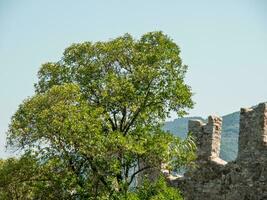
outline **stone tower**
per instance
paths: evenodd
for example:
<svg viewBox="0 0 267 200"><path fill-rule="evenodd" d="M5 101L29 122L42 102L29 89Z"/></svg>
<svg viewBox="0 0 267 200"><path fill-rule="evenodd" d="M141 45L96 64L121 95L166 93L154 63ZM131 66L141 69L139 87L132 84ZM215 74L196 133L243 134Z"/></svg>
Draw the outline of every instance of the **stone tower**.
<svg viewBox="0 0 267 200"><path fill-rule="evenodd" d="M263 158L263 159L267 157L266 151L267 145L267 103L262 103L257 106L258 107L248 109L242 108L240 112L240 123L239 140L238 153L237 160L240 161L250 161L254 159L259 159Z"/></svg>
<svg viewBox="0 0 267 200"><path fill-rule="evenodd" d="M208 118L208 122L206 123L201 122L203 121L197 120L190 120L188 124L188 129L190 133L191 131L193 135L196 139L197 151L197 162L208 161L209 161L219 162L223 164L227 163L219 158L220 150L222 120L220 117L214 116L209 116Z"/></svg>

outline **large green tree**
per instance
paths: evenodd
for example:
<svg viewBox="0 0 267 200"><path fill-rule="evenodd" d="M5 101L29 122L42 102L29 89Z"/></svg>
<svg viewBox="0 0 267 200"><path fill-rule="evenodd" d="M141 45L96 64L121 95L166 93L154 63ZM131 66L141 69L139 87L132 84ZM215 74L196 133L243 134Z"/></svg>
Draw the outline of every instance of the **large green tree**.
<svg viewBox="0 0 267 200"><path fill-rule="evenodd" d="M160 126L173 110L182 117L193 104L191 99L192 93L190 87L184 83L184 78L187 68L182 64L179 47L167 36L160 32L151 32L143 35L138 41L128 34L106 42L86 42L72 45L64 51L62 59L57 62L51 62L43 64L38 74L39 80L35 85L36 91L35 95L22 103L12 119L8 133L8 145L26 151L33 151L39 161L39 165L44 165L56 159L54 174L63 173L70 178L63 180L64 191L74 198L113 198L117 195L126 195L133 186L139 173L159 167L160 163L165 163L172 169L186 164L191 161L193 148L191 140L183 141L161 130Z"/></svg>

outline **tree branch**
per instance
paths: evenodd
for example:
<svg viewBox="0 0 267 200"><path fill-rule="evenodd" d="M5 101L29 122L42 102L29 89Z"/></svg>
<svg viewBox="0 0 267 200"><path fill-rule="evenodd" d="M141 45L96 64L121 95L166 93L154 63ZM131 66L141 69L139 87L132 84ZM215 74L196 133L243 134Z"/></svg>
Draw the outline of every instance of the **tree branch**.
<svg viewBox="0 0 267 200"><path fill-rule="evenodd" d="M146 166L142 168L133 173L129 182L128 185L130 185L134 179L137 174L147 169L153 168L150 166Z"/></svg>
<svg viewBox="0 0 267 200"><path fill-rule="evenodd" d="M108 120L111 124L113 132L114 131L116 130L116 127L113 121L110 117L109 115Z"/></svg>
<svg viewBox="0 0 267 200"><path fill-rule="evenodd" d="M146 90L146 94L144 98L144 100L140 105L140 106L136 111L133 116L133 117L130 121L126 126L123 131L124 132L124 136L126 135L130 128L134 123L140 113L147 105L146 105L148 100L150 89L150 88L155 77L153 77L149 82Z"/></svg>
<svg viewBox="0 0 267 200"><path fill-rule="evenodd" d="M116 115L116 112L115 111L111 113L113 113L114 126L117 131L118 128Z"/></svg>
<svg viewBox="0 0 267 200"><path fill-rule="evenodd" d="M126 119L126 117L127 111L125 105L122 111L122 117L120 121L120 131L123 132L123 126Z"/></svg>

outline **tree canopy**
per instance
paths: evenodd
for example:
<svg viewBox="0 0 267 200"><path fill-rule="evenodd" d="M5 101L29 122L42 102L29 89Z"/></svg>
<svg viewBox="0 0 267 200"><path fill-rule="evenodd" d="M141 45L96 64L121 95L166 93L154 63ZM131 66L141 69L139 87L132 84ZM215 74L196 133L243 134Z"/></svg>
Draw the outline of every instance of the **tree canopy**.
<svg viewBox="0 0 267 200"><path fill-rule="evenodd" d="M45 170L47 174L55 174L53 178L41 186L45 188L54 184L54 181L60 181L60 191L67 197L73 199L115 199L119 196L125 198L130 194L133 188L137 188L136 177L146 170L158 168L161 162L166 164L170 170L189 164L193 157L194 145L190 137L184 141L161 129L161 125L169 115L172 110L182 117L193 106L191 89L184 81L187 66L182 63L179 47L167 36L160 32L151 32L143 35L138 41L128 34L106 42L88 42L73 44L64 51L63 56L58 62L50 62L43 64L38 73L38 81L35 85L36 91L34 95L23 102L13 117L8 133L8 146L24 150L39 167ZM145 162L145 166L140 164Z"/></svg>

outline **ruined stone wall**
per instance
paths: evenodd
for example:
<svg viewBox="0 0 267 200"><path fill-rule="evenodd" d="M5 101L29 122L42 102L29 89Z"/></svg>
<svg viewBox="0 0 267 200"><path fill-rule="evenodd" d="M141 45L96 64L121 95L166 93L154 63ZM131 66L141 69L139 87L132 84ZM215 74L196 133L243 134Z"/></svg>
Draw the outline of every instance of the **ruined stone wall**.
<svg viewBox="0 0 267 200"><path fill-rule="evenodd" d="M241 109L240 116L240 123L239 144L238 155L236 160L228 163L219 158L221 134L222 119L215 116L209 116L207 125L206 124L198 120L188 122L189 131L193 133L196 139L197 147L197 153L196 168L192 169L185 173L184 177L170 180L170 184L183 190L186 200L267 200L267 103L260 103L257 107L248 109Z"/></svg>

